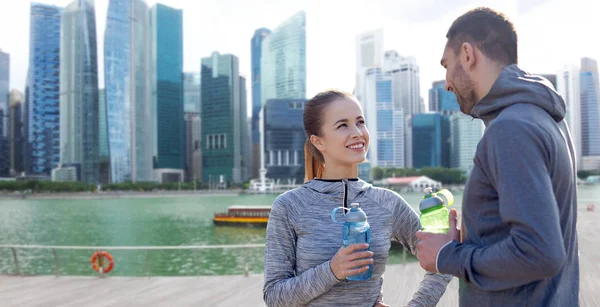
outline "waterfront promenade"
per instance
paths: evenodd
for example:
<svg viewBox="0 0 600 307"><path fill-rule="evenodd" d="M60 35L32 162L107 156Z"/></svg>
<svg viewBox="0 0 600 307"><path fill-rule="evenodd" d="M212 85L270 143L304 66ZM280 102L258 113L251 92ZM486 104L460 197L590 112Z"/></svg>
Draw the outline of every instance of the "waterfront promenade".
<svg viewBox="0 0 600 307"><path fill-rule="evenodd" d="M263 274L246 276L240 275L187 277L116 277L110 276L103 278L68 276L34 276L28 277L20 276L0 275L0 306L220 306L249 307L264 306L262 296ZM580 306L600 307L600 249L600 209L593 212L586 211L585 204L593 200L586 200L579 205L578 218L578 228L580 252ZM412 262L407 264L388 265L384 277L384 301L392 306L402 306L411 298L424 274L418 263ZM458 306L458 281L455 277L438 306Z"/></svg>

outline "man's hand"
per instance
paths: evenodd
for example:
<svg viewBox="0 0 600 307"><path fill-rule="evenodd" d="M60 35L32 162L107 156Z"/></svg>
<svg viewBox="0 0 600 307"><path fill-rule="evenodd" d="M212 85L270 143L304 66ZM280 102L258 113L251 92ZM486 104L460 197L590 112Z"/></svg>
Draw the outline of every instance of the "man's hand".
<svg viewBox="0 0 600 307"><path fill-rule="evenodd" d="M439 251L445 244L454 240L458 241L460 238L460 232L457 226L457 213L456 209L451 209L449 217L449 224L450 226L448 234L436 234L419 231L415 235L419 239L418 248L418 258L422 268L430 272L437 272L436 267L436 258Z"/></svg>
<svg viewBox="0 0 600 307"><path fill-rule="evenodd" d="M372 307L391 307L391 306L384 303L380 301L379 301Z"/></svg>

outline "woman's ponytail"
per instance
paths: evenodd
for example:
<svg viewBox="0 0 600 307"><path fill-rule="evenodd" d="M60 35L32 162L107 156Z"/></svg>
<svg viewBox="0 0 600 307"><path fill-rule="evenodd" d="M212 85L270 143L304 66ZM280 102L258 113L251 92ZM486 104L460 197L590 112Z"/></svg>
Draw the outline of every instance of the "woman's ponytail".
<svg viewBox="0 0 600 307"><path fill-rule="evenodd" d="M320 156L320 154L312 144L308 138L304 145L305 167L305 177L304 181L306 182L315 178L322 178L325 166Z"/></svg>

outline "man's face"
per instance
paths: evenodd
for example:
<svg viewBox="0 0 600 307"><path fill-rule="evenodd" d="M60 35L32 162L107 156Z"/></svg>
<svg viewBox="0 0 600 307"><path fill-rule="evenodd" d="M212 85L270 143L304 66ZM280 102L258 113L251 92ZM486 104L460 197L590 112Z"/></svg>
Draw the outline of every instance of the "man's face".
<svg viewBox="0 0 600 307"><path fill-rule="evenodd" d="M456 53L451 45L447 44L442 57L441 64L446 70L446 83L445 87L447 91L451 91L455 94L462 113L469 115L472 108L477 101L474 85L472 80L465 70L459 54Z"/></svg>

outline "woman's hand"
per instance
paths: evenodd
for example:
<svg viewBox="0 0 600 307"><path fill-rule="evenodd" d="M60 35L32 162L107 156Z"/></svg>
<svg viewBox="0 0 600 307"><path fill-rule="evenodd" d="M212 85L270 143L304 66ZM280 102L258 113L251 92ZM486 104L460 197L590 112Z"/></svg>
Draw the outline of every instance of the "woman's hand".
<svg viewBox="0 0 600 307"><path fill-rule="evenodd" d="M342 280L349 276L350 276L362 273L369 269L368 265L373 263L373 252L367 251L356 252L354 251L367 249L369 244L363 243L359 244L352 244L347 247L341 247L332 259L331 258L330 265L331 269L337 279Z"/></svg>
<svg viewBox="0 0 600 307"><path fill-rule="evenodd" d="M391 306L386 304L382 302L378 302L372 307L391 307Z"/></svg>

